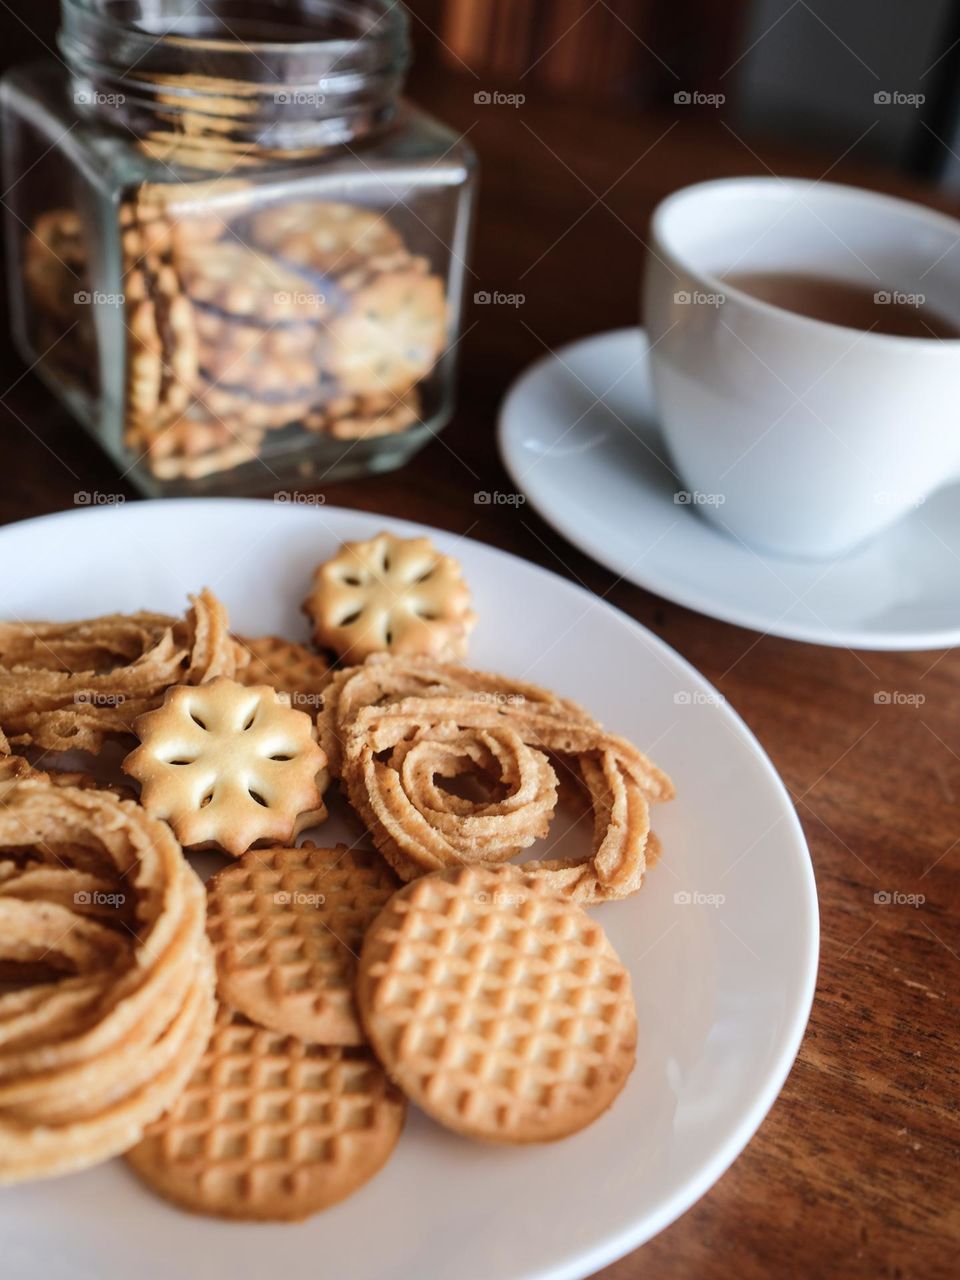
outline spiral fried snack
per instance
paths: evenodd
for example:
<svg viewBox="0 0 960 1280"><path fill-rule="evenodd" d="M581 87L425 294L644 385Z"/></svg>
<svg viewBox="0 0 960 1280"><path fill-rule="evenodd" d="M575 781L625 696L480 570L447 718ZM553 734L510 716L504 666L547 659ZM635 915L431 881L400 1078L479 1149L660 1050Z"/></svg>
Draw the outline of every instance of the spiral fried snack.
<svg viewBox="0 0 960 1280"><path fill-rule="evenodd" d="M407 697L430 697L474 692L479 701L487 703L500 722L511 707L522 703L553 709L571 718L592 724L587 713L575 703L538 686L473 670L464 666L443 663L427 658L394 658L384 653L372 655L364 664L335 672L322 692L321 705L317 718L318 739L328 758L328 766L333 777L341 774L343 727L351 724L358 711L368 706L396 703Z"/></svg>
<svg viewBox="0 0 960 1280"><path fill-rule="evenodd" d="M526 862L523 872L543 880L553 892L586 903L624 897L639 889L648 860L657 847L649 828L649 803L673 796L672 782L632 744L605 731L579 707L537 687L456 666L378 656L336 675L326 693L317 726L332 769L341 775L350 802L364 820L379 850L404 880L462 863L500 864L545 836L557 802L557 767L588 799L594 819L593 848L586 857Z"/></svg>
<svg viewBox="0 0 960 1280"><path fill-rule="evenodd" d="M0 956L6 985L0 997L0 1184L59 1174L88 1166L128 1148L178 1095L206 1045L214 1016L212 954L204 929L204 890L167 826L148 817L140 807L105 792L53 786L41 778L4 784L0 796L0 849L7 851L0 865Z"/></svg>
<svg viewBox="0 0 960 1280"><path fill-rule="evenodd" d="M68 623L34 622L0 624L0 726L15 745L33 745L50 750L83 749L97 754L110 735L129 734L135 717L160 705L167 687L177 684L200 684L219 675L232 676L249 661L246 651L230 637L225 606L207 589L194 597L184 619L146 612L112 615Z"/></svg>

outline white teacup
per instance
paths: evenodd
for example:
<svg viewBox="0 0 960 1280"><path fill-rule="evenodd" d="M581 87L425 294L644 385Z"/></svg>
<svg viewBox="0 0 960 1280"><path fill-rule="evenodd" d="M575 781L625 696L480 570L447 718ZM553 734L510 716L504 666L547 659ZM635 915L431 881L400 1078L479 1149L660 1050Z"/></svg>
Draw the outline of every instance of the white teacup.
<svg viewBox="0 0 960 1280"><path fill-rule="evenodd" d="M812 319L757 299L722 282L727 273L786 271L836 279L907 297L923 296L932 310L960 329L960 222L907 201L829 183L770 178L705 181L665 198L654 213L644 289L644 319L652 346L652 377L662 428L682 481L703 513L746 542L797 557L835 557L901 517L941 486L960 479L960 339L891 336Z"/></svg>

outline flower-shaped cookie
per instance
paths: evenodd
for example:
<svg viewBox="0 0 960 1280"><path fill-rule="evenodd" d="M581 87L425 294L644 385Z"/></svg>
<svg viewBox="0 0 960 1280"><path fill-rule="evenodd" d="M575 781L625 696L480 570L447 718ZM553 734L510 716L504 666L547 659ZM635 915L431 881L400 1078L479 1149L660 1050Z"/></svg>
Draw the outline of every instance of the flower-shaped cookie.
<svg viewBox="0 0 960 1280"><path fill-rule="evenodd" d="M246 687L225 677L201 686L172 686L160 708L139 717L133 726L142 744L123 760L123 770L141 783L141 803L150 815L168 821L181 844L191 847L218 847L237 857L260 840L289 841L303 828L302 817L309 813L314 823L323 817L321 794L326 756L315 740L311 717L289 706L289 700L269 686Z"/></svg>
<svg viewBox="0 0 960 1280"><path fill-rule="evenodd" d="M467 639L477 619L470 607L470 593L457 560L439 552L427 538L400 539L384 532L371 540L344 543L337 555L317 568L312 592L303 605L313 624L315 644L331 649L346 663L360 663L373 652L384 651L407 655L421 654L436 657L464 657Z"/></svg>

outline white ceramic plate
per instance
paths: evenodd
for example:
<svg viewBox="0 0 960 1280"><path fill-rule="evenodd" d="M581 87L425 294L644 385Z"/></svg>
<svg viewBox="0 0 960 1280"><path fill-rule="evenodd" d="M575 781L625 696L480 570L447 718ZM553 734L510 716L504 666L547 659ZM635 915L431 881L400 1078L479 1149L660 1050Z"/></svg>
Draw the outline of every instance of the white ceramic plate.
<svg viewBox="0 0 960 1280"><path fill-rule="evenodd" d="M642 329L623 329L578 341L538 361L518 379L504 401L500 421L500 450L512 479L546 521L579 548L630 581L702 613L766 633L828 645L881 650L941 648L960 644L960 503L956 486L944 490L878 537L841 559L824 563L784 559L754 550L702 517L695 507L674 500L684 487L671 470L669 457L656 425L647 364L647 338Z"/></svg>
<svg viewBox="0 0 960 1280"><path fill-rule="evenodd" d="M795 1057L812 999L818 949L817 902L810 860L793 808L771 764L738 717L691 667L653 635L586 592L534 566L474 542L428 531L464 564L480 618L471 655L477 665L545 684L584 703L611 728L632 738L674 776L679 797L654 815L665 853L638 896L596 910L633 977L641 1027L637 1067L613 1108L587 1131L560 1143L522 1150L484 1146L452 1135L412 1110L398 1150L383 1172L347 1202L298 1226L227 1224L181 1213L147 1191L118 1160L90 1172L0 1191L4 1280L258 1280L273 1274L288 1280L570 1280L588 1275L663 1229L709 1188L748 1141L772 1104ZM237 630L304 636L300 607L311 569L344 539L370 536L387 523L401 535L424 531L401 522L335 509L223 500L140 503L48 517L0 530L4 581L0 617L69 618L140 607L180 612L186 592L207 584L227 603ZM347 834L332 822L319 830L334 838Z"/></svg>

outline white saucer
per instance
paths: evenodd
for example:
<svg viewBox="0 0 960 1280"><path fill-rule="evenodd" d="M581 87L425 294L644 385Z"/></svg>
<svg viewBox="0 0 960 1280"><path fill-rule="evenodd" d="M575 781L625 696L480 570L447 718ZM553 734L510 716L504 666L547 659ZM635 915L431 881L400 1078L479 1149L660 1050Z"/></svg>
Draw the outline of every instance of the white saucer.
<svg viewBox="0 0 960 1280"><path fill-rule="evenodd" d="M884 650L942 648L960 643L960 504L956 487L944 490L870 543L840 559L828 562L796 561L758 552L710 523L693 507L674 501L683 484L670 468L670 460L655 423L647 362L647 337L642 329L623 329L579 341L546 356L519 377L503 403L499 427L500 450L508 473L543 518L575 545L623 577L666 598L719 619L775 635L829 645Z"/></svg>

